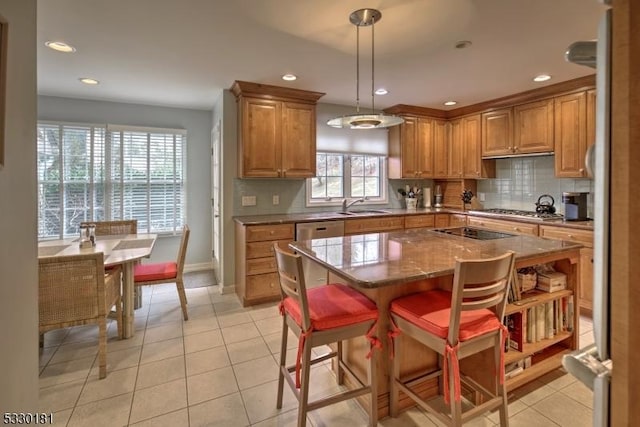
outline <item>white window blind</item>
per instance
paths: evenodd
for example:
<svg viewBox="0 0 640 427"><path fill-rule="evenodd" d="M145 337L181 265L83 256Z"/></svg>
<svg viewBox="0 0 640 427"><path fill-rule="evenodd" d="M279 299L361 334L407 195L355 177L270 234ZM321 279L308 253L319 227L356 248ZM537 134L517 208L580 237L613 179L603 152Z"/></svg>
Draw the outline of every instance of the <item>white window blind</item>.
<svg viewBox="0 0 640 427"><path fill-rule="evenodd" d="M185 219L185 170L186 130L144 128L107 125L80 125L61 123L39 123L38 130L39 238L76 236L80 222L125 219L137 219L139 232L173 232L181 228Z"/></svg>

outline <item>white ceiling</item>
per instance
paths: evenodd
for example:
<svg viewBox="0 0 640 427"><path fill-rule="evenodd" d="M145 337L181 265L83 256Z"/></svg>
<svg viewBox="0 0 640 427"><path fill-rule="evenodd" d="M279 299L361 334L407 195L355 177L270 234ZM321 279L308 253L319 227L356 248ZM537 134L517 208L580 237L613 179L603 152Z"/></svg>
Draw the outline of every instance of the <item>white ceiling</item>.
<svg viewBox="0 0 640 427"><path fill-rule="evenodd" d="M210 110L221 90L229 88L235 79L310 90L327 93L319 102L355 105L356 28L347 20L351 11L366 7L378 8L383 17L375 26L375 83L390 90L387 96L376 96L376 107L387 107L398 103L445 109L441 104L448 99L458 100L459 107L591 74L593 70L565 62L564 51L573 41L595 39L598 21L604 9L597 0L123 0L38 0L38 94ZM370 30L361 28L361 106L371 107ZM78 48L72 55L55 52L43 46L46 40L64 41ZM551 74L554 78L548 83L535 83L530 79L541 72ZM94 77L102 82L97 86L85 86L78 81L78 77ZM468 49L454 49L455 42L469 39L473 44ZM299 78L294 82L285 82L279 77L286 73L295 73Z"/></svg>

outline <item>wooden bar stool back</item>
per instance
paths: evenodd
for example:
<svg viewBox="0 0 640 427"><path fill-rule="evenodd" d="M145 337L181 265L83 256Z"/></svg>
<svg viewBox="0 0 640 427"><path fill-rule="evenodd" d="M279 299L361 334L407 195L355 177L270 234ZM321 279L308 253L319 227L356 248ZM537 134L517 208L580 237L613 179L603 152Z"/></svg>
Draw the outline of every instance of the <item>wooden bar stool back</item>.
<svg viewBox="0 0 640 427"><path fill-rule="evenodd" d="M510 251L503 255L492 259L470 260L456 260L452 292L438 289L417 293L393 300L390 307L390 314L397 331L414 339L438 353L441 364L436 371L425 374L417 378L400 378L400 347L398 338L394 340L394 358L392 371L390 413L397 417L399 393L400 389L422 407L447 425L458 426L472 418L499 407L501 425L505 427L508 423L506 390L504 384L504 374L503 355L507 329L502 324L515 260L514 253ZM461 374L459 362L465 357L493 348L492 384L488 387L483 380L470 378L476 372L469 372L467 376ZM438 378L444 397L445 405L437 398L424 401L412 389L416 384ZM472 398L472 408L462 411L462 382ZM484 375L487 370L477 367Z"/></svg>
<svg viewBox="0 0 640 427"><path fill-rule="evenodd" d="M369 409L370 426L376 426L378 409L377 400L377 379L376 374L377 352L372 349L369 354L370 362L368 368L368 385L360 380L344 363L342 357L342 340L366 336L373 345L379 343L371 334L377 322L378 312L376 305L364 295L345 285L339 284L329 284L306 290L301 256L283 251L276 242L274 249L280 279L282 300L280 306L283 322L277 402L277 409L282 407L284 379L288 383L299 402L298 413L298 427L306 426L307 412L342 401L366 394L370 394ZM312 365L329 359L336 356L337 382L342 385L344 374L349 375L358 388L309 402L310 374ZM287 337L289 328L298 337L299 343L296 363L290 366L286 366ZM336 351L311 359L312 347L335 343Z"/></svg>

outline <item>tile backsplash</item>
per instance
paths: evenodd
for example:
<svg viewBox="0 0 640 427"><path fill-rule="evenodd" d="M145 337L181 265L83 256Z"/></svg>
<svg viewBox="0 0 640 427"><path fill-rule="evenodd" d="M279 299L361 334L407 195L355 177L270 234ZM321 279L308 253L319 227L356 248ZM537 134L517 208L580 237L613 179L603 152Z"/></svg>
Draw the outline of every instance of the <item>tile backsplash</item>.
<svg viewBox="0 0 640 427"><path fill-rule="evenodd" d="M485 200L483 204L485 208L495 208L535 210L535 203L542 194L550 194L554 199L557 212L564 215L564 206L562 202L562 192L566 191L589 192L588 203L588 215L592 218L593 206L593 181L589 179L578 179L558 178L554 177L554 156L538 156L532 157L501 159L496 160L496 179L478 180L477 193L484 193ZM339 207L306 208L305 191L305 180L257 179L234 179L234 215L252 215L308 212L334 210ZM390 201L385 205L375 205L376 208L405 208L403 199L397 192L398 188L403 188L407 185L422 187L433 187L433 180L393 180L386 182ZM256 206L242 206L242 196L256 196ZM279 196L279 205L273 205L273 195Z"/></svg>
<svg viewBox="0 0 640 427"><path fill-rule="evenodd" d="M589 192L588 201L588 216L592 218L593 206L593 180L587 179L555 178L554 173L554 156L538 156L534 157L496 159L496 179L478 180L477 193L484 193L485 199L483 203L485 208L503 208L508 209L535 210L535 204L541 195L548 194L554 198L556 208L558 213L564 214L564 205L562 201L562 192Z"/></svg>
<svg viewBox="0 0 640 427"><path fill-rule="evenodd" d="M254 215L311 212L336 210L340 207L306 207L306 191L305 180L259 179L234 179L234 215ZM375 208L405 208L403 197L399 195L398 189L403 188L407 185L420 187L432 187L432 180L409 180L391 179L387 181L388 204L376 204ZM256 206L242 206L242 196L256 196ZM279 196L279 205L273 205L273 195Z"/></svg>

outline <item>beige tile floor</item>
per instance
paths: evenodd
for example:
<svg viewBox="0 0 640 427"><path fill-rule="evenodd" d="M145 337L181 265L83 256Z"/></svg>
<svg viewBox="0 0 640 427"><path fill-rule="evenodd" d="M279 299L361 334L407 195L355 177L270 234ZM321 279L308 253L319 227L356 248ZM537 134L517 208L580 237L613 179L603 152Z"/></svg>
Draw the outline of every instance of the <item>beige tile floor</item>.
<svg viewBox="0 0 640 427"><path fill-rule="evenodd" d="M136 310L135 337L117 341L114 321L109 326L108 377L98 381L97 356L97 326L69 328L46 333L40 360L40 411L53 412L55 425L82 426L254 426L295 426L297 402L290 391L286 390L283 410L276 410L275 403L281 320L275 304L243 309L234 295L220 295L218 285L187 289L190 320L183 322L175 285L163 285L144 289L142 309ZM592 391L559 369L509 395L510 426L591 426L592 408ZM348 401L311 412L308 418L309 426L366 426L366 415L355 402ZM421 410L415 408L405 412L397 419L387 418L379 421L380 427L440 425ZM312 396L337 391L331 371L325 364L312 369ZM592 340L590 319L581 319L581 346ZM495 413L469 423L476 426L494 426L499 420ZM289 361L295 356L296 339L290 339Z"/></svg>

